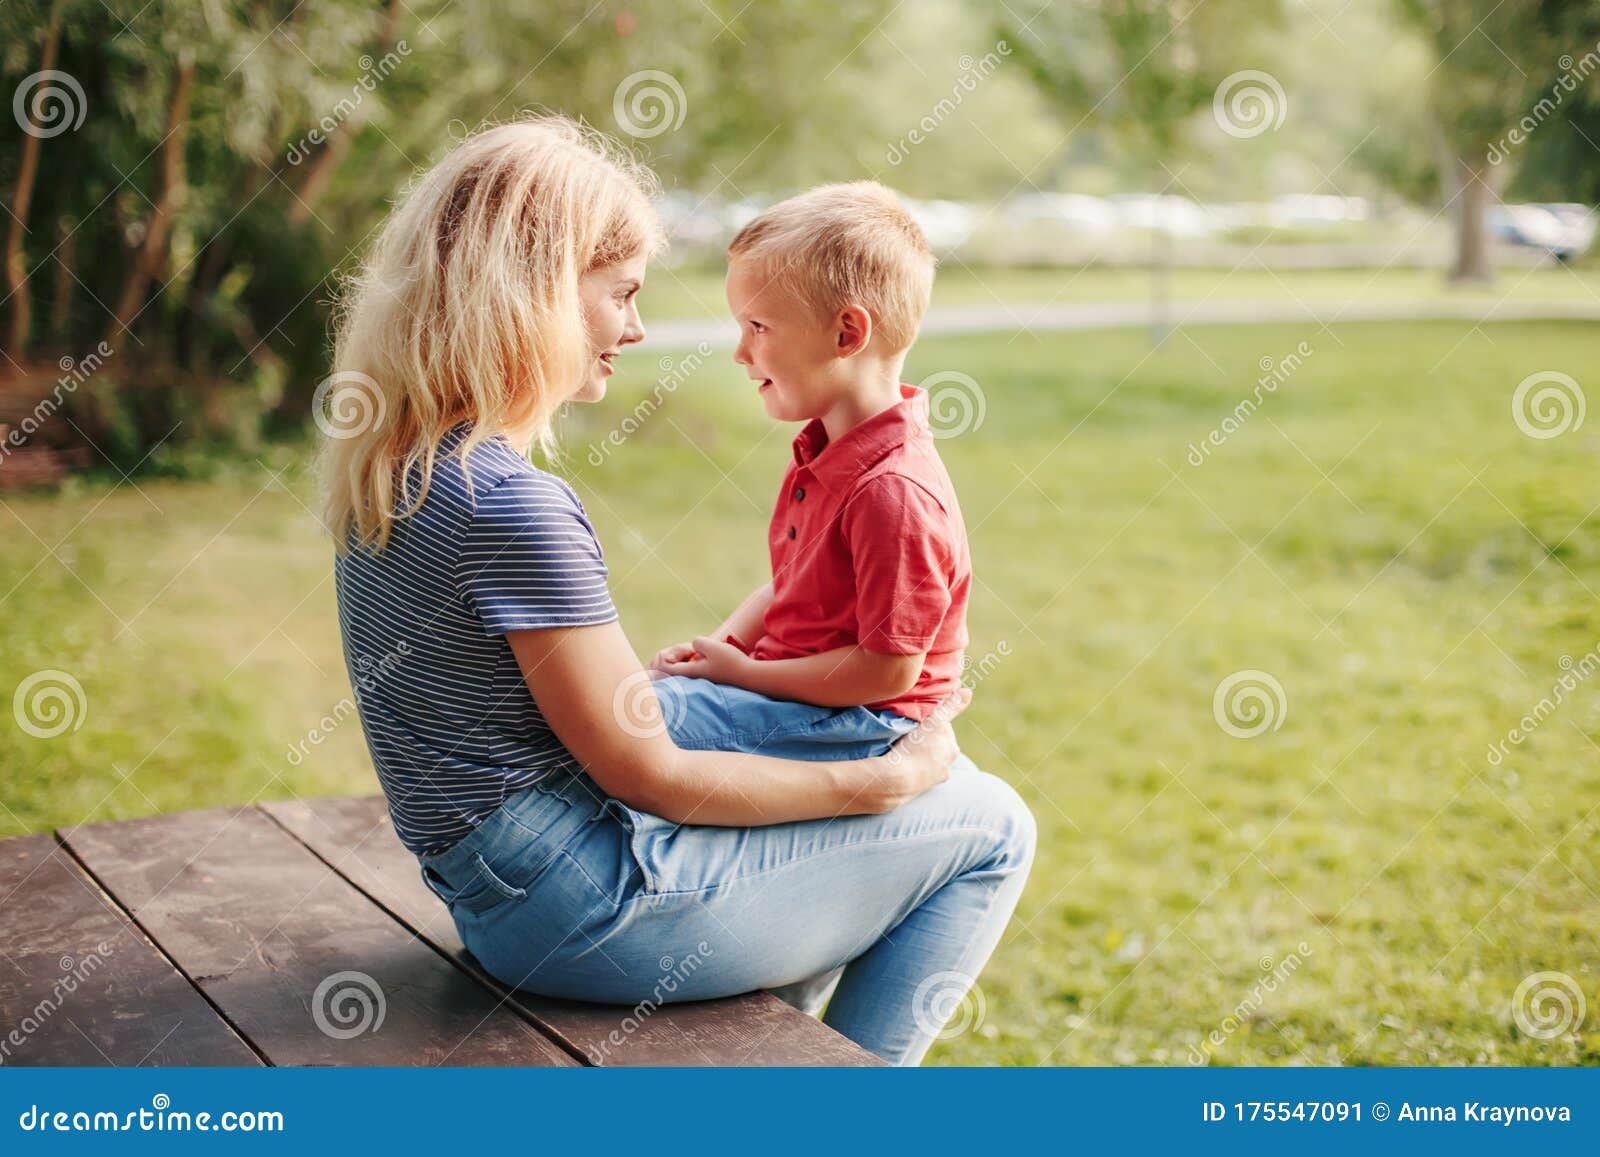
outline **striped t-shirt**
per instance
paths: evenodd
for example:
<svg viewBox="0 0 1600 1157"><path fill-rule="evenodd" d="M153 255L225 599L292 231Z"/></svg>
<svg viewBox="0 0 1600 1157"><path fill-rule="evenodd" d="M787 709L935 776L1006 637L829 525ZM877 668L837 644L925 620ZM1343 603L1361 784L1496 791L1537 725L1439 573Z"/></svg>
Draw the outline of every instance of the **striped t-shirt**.
<svg viewBox="0 0 1600 1157"><path fill-rule="evenodd" d="M601 550L580 501L566 482L534 466L499 435L470 451L470 485L456 449L469 431L462 423L442 440L427 496L414 514L395 522L391 539L381 552L353 549L335 558L335 580L344 654L367 743L401 843L420 856L452 847L508 796L554 771L575 770L577 763L548 727L529 691L504 633L512 630L598 624L616 619ZM405 493L416 494L417 472Z"/></svg>

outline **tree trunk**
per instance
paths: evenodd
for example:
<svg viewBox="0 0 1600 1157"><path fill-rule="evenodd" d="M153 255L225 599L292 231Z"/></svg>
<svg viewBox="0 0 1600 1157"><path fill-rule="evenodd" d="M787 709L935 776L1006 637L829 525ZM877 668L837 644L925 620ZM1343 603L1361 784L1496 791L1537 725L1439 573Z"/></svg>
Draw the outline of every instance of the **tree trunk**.
<svg viewBox="0 0 1600 1157"><path fill-rule="evenodd" d="M313 215L313 207L322 196L353 144L354 132L348 121L341 124L322 149L309 163L299 188L285 215L287 224L299 228Z"/></svg>
<svg viewBox="0 0 1600 1157"><path fill-rule="evenodd" d="M1486 283L1494 280L1487 226L1487 214L1492 197L1487 166L1481 161L1458 156L1455 163L1455 172L1459 190L1457 204L1457 247L1455 263L1450 276L1452 283Z"/></svg>
<svg viewBox="0 0 1600 1157"><path fill-rule="evenodd" d="M76 250L75 222L67 216L60 216L57 221L57 242L55 252L56 266L49 335L52 345L58 348L67 338L74 282L73 268L75 264Z"/></svg>
<svg viewBox="0 0 1600 1157"><path fill-rule="evenodd" d="M1165 225L1159 219L1151 235L1150 270L1150 311L1149 326L1150 340L1153 347L1161 346L1172 333L1172 310L1171 305L1174 256L1173 237Z"/></svg>
<svg viewBox="0 0 1600 1157"><path fill-rule="evenodd" d="M313 215L314 208L349 153L359 124L358 120L340 123L319 153L311 159L293 201L286 210L286 221L299 228ZM379 59L391 52L398 42L402 0L389 0L377 40L375 58Z"/></svg>
<svg viewBox="0 0 1600 1157"><path fill-rule="evenodd" d="M160 189L149 219L142 244L117 303L113 321L105 340L112 351L119 351L130 325L140 311L150 283L162 265L171 221L183 198L185 182L184 150L195 71L193 58L187 56L181 60L174 80L166 134L162 148L162 168Z"/></svg>
<svg viewBox="0 0 1600 1157"><path fill-rule="evenodd" d="M27 281L22 243L26 220L37 176L42 137L25 131L4 256L6 283L12 306L6 345L7 356L19 364L25 357L32 316L31 290ZM56 0L52 7L41 55L41 71L54 70L60 42L61 0Z"/></svg>

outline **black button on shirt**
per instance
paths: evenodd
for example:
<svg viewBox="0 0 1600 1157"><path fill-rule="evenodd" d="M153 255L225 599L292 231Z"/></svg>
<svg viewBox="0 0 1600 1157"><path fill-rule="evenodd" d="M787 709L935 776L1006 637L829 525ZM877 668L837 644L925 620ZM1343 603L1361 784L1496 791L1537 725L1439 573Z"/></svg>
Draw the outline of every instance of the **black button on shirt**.
<svg viewBox="0 0 1600 1157"><path fill-rule="evenodd" d="M788 527L787 536L790 540L796 539L797 532L795 526Z"/></svg>
<svg viewBox="0 0 1600 1157"><path fill-rule="evenodd" d="M797 487L793 493L793 499L798 502L803 500L806 493L804 487Z"/></svg>

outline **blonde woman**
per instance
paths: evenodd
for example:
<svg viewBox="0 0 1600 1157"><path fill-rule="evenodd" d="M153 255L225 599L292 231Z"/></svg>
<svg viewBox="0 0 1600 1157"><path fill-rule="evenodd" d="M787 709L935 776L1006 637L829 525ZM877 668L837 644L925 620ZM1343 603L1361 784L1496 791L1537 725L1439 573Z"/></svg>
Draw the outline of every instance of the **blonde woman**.
<svg viewBox="0 0 1600 1157"><path fill-rule="evenodd" d="M929 720L884 758L804 763L753 754L680 750L663 730L632 724L654 693L611 603L602 552L575 492L528 460L563 403L601 401L618 356L644 336L636 301L659 238L650 174L596 135L558 117L498 126L467 139L413 185L389 218L344 302L335 352L337 400L360 402L357 422L334 427L322 460L325 520L336 541L335 575L344 651L367 741L398 832L477 960L503 983L550 996L632 1004L662 990L661 959L698 959L694 971L676 970L672 999L688 1001L769 988L814 1013L831 990L825 1021L892 1064L916 1064L999 940L1032 861L1033 819L1013 790L959 756L948 721Z"/></svg>

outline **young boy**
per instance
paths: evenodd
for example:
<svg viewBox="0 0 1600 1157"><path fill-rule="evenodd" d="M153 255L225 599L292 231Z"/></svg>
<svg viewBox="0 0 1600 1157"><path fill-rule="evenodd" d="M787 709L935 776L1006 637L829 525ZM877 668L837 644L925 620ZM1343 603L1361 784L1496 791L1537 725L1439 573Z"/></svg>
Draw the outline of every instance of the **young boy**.
<svg viewBox="0 0 1600 1157"><path fill-rule="evenodd" d="M746 368L773 420L807 423L793 443L794 458L780 490L768 537L773 576L709 636L666 648L652 660L664 723L681 748L745 750L792 758L828 760L880 755L959 687L971 569L964 526L956 497L929 430L927 393L901 383L899 376L932 292L934 258L920 229L891 191L873 181L816 187L769 209L741 230L730 245L726 295L742 332L734 360Z"/></svg>

